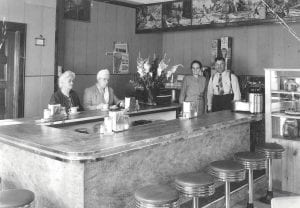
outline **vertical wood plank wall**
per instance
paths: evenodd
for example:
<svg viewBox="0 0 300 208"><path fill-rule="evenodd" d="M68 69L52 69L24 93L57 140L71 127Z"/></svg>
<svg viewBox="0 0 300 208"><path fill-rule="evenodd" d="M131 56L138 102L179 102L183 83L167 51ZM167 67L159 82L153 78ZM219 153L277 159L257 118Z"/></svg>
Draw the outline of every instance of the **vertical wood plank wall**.
<svg viewBox="0 0 300 208"><path fill-rule="evenodd" d="M281 67L296 67L300 68L300 43L293 37L279 24L268 24L266 25L245 26L235 27L231 27L215 29L203 29L188 31L163 33L163 52L167 53L171 58L174 64L182 63L186 68L177 72L180 73L190 73L189 66L192 60L197 59L201 61L205 65L210 65L211 53L211 40L225 36L229 36L233 37L233 61L232 66L237 75L264 75L264 68ZM300 23L288 23L298 34L300 36Z"/></svg>
<svg viewBox="0 0 300 208"><path fill-rule="evenodd" d="M53 92L54 74L54 64L55 42L55 30L56 8L56 0L0 0L0 21L5 17L6 21L22 23L27 23L26 46L26 57L21 57L25 59L25 93L24 97L25 111L25 117L29 117L42 115L42 109L46 107L50 97ZM43 47L39 46L35 46L35 38L40 36L41 34L46 40L46 45Z"/></svg>
<svg viewBox="0 0 300 208"><path fill-rule="evenodd" d="M84 89L92 85L96 82L96 74L99 69L108 68L112 73L112 56L106 56L105 53L113 51L113 41L123 41L128 43L130 58L130 73L136 72L136 59L140 50L140 52L142 57L146 57L154 53L161 54L162 48L162 35L157 33L147 34L135 34L135 9L131 8L93 1L93 4L91 8L91 22L83 22L63 19L63 24L60 25L64 27L65 32L64 49L64 54L63 63L58 63L63 65L64 70L71 70L76 73L76 77L74 85L74 89L79 95L81 100L82 100ZM121 98L129 91L130 87L129 81L132 75L128 74L129 75L112 75L111 77L110 84L114 89L117 95Z"/></svg>

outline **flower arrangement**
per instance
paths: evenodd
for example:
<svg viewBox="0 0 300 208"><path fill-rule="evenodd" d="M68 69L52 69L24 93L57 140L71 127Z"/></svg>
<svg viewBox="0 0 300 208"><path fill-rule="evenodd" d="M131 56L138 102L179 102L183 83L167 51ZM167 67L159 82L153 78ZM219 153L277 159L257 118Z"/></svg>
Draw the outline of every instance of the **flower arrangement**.
<svg viewBox="0 0 300 208"><path fill-rule="evenodd" d="M152 62L149 57L145 59L141 58L139 53L139 57L137 59L137 73L134 79L129 81L134 87L138 91L142 91L144 99L143 99L147 104L151 105L155 105L154 98L157 93L160 89L164 88L164 85L168 80L176 71L179 66L183 67L182 64L175 65L168 69L169 64L171 60L165 55L159 62L159 58L154 54Z"/></svg>

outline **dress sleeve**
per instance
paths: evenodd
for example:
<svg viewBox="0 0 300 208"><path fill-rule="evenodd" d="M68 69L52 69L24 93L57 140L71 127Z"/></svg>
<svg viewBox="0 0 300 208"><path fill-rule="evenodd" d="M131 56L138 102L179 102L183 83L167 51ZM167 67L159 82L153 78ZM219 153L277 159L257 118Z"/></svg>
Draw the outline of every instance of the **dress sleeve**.
<svg viewBox="0 0 300 208"><path fill-rule="evenodd" d="M73 95L74 105L79 107L80 108L77 110L82 111L84 110L82 104L81 106L80 100L76 92L74 91L73 90Z"/></svg>
<svg viewBox="0 0 300 208"><path fill-rule="evenodd" d="M86 90L85 88L83 101L84 109L89 110L94 110L98 107L95 105L94 107L92 104L92 93L88 87Z"/></svg>
<svg viewBox="0 0 300 208"><path fill-rule="evenodd" d="M210 111L211 111L212 105L213 89L213 77L215 76L211 76L211 77L208 84L207 89L207 110Z"/></svg>
<svg viewBox="0 0 300 208"><path fill-rule="evenodd" d="M234 100L237 101L235 100L240 100L241 98L241 94L239 85L238 80L236 76L237 75L231 74L232 88L234 95Z"/></svg>
<svg viewBox="0 0 300 208"><path fill-rule="evenodd" d="M55 93L53 93L50 99L49 104L53 105L56 104L60 104L58 99L56 95L55 97Z"/></svg>
<svg viewBox="0 0 300 208"><path fill-rule="evenodd" d="M187 85L187 79L188 78L184 77L180 93L179 99L179 103L183 103L185 99L186 95Z"/></svg>
<svg viewBox="0 0 300 208"><path fill-rule="evenodd" d="M113 97L113 104L117 105L118 104L121 102L120 99L117 98L117 97L114 93L113 89L111 87L111 94Z"/></svg>

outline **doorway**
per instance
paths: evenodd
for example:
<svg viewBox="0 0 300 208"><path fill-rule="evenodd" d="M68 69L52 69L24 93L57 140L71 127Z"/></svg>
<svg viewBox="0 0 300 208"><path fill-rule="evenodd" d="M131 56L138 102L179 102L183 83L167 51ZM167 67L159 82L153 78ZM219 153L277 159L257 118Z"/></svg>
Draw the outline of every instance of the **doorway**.
<svg viewBox="0 0 300 208"><path fill-rule="evenodd" d="M26 31L26 26L25 24L9 22L0 22L0 28L2 29L5 23L6 27L6 31L5 40L0 50L0 119L7 119L24 117L24 83L25 61L25 53Z"/></svg>

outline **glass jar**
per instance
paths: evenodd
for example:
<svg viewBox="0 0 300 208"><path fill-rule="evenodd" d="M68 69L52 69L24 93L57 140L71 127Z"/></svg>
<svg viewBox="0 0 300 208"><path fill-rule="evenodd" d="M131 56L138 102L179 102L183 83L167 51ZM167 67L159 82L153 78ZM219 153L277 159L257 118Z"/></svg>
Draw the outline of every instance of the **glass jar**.
<svg viewBox="0 0 300 208"><path fill-rule="evenodd" d="M284 84L284 87L286 91L290 91L293 92L297 91L298 85L295 80L296 79L290 78L286 80Z"/></svg>
<svg viewBox="0 0 300 208"><path fill-rule="evenodd" d="M298 137L298 123L296 119L286 119L286 120L283 126L283 136L286 137L294 138Z"/></svg>

